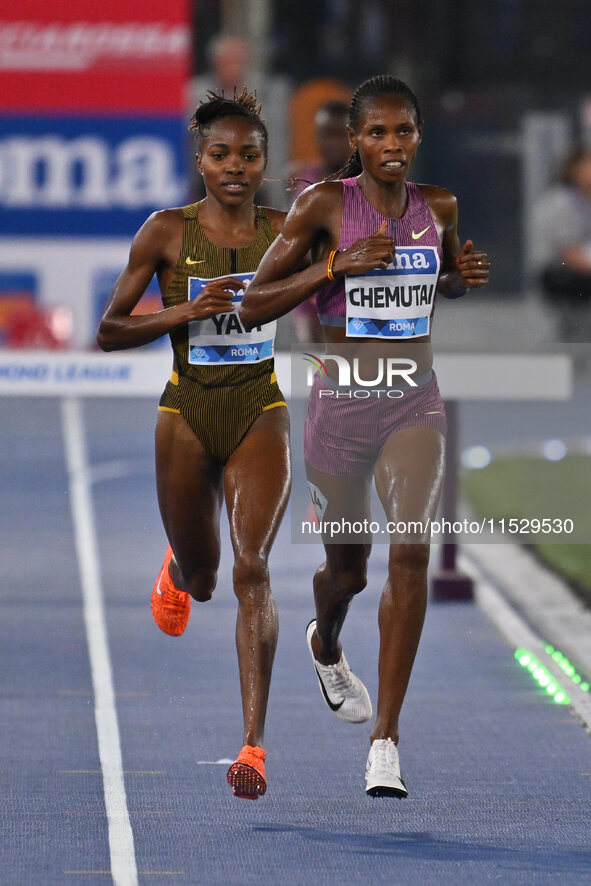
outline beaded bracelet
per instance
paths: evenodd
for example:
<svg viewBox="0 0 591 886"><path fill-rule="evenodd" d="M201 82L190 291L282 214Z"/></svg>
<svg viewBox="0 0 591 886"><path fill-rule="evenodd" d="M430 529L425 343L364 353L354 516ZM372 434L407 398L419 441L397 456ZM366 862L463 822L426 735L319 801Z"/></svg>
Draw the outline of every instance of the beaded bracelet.
<svg viewBox="0 0 591 886"><path fill-rule="evenodd" d="M333 272L333 266L335 258L339 250L334 250L330 252L328 259L326 273L329 280L334 282L335 278Z"/></svg>

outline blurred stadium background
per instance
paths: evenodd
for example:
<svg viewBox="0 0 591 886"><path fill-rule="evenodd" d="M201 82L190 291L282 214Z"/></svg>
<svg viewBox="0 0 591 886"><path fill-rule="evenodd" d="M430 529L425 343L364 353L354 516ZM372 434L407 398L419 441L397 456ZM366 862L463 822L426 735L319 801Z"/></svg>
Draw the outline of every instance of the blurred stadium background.
<svg viewBox="0 0 591 886"><path fill-rule="evenodd" d="M247 47L248 57L235 59L229 77L244 78L258 90L271 131L269 178L285 179L290 162L314 158L313 112L322 99L347 94L366 77L386 71L407 80L421 99L426 130L414 178L447 186L459 196L461 235L474 237L494 257L495 268L488 302L497 310L528 298L528 225L533 202L555 176L574 136L588 137L591 126L591 98L586 50L591 27L591 8L585 0L495 0L480 6L460 0L427 0L423 3L339 0L199 0L162 3L109 0L93 11L87 3L25 0L1 17L0 58L4 84L0 100L0 132L2 235L0 332L6 342L11 315L27 303L70 310L71 328L63 311L55 320L57 336L77 347L93 347L96 320L136 228L152 210L191 199L197 187L186 123L205 86L216 81L211 72L212 42L221 34L238 35ZM265 196L277 204L290 204L284 182L268 185Z"/></svg>
<svg viewBox="0 0 591 886"><path fill-rule="evenodd" d="M248 84L257 89L270 130L270 163L261 201L288 208L290 201L289 170L316 157L313 121L317 107L330 98L346 99L359 81L385 71L407 80L419 96L426 127L414 178L443 185L458 194L461 238L471 237L492 257L494 269L489 289L455 304L439 300L435 344L442 349L543 352L550 347L576 348L576 396L570 417L551 422L532 424L506 412L477 419L475 435L468 432L475 405L461 404L462 445L512 445L543 445L546 438L573 441L585 455L588 440L581 419L589 404L588 359L589 321L585 308L565 325L562 306L542 297L532 266L532 220L538 198L556 178L571 144L591 138L591 95L586 48L591 29L591 6L584 0L498 0L476 5L463 0L396 0L296 0L172 0L168 3L110 0L93 9L85 2L23 0L0 20L0 63L4 85L0 98L0 349L4 384L20 381L10 356L34 349L93 350L97 323L135 231L151 211L200 197L187 121L208 87ZM296 338L291 317L280 320L278 347L287 350ZM156 310L160 300L154 281L137 309ZM166 338L149 348L168 348Z"/></svg>

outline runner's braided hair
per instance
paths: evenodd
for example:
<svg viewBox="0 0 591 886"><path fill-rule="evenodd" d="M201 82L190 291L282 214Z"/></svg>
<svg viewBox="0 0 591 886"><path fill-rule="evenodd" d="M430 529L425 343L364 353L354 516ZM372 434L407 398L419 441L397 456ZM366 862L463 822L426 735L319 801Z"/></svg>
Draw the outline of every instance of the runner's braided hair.
<svg viewBox="0 0 591 886"><path fill-rule="evenodd" d="M389 75L378 75L367 80L358 87L353 96L349 108L348 124L354 132L358 131L360 121L366 101L383 95L394 95L398 96L408 103L413 110L417 125L422 125L421 113L418 101L415 95L406 83ZM355 150L346 165L331 178L340 179L358 176L363 170L358 151Z"/></svg>
<svg viewBox="0 0 591 886"><path fill-rule="evenodd" d="M241 117L247 119L260 132L263 139L265 159L267 155L268 132L264 120L261 115L262 106L258 102L256 90L251 93L245 85L240 93L234 87L234 94L233 99L226 98L223 91L219 93L208 91L205 100L201 102L191 119L188 129L195 132L198 149L201 152L202 139L207 136L209 127L215 120L226 117Z"/></svg>

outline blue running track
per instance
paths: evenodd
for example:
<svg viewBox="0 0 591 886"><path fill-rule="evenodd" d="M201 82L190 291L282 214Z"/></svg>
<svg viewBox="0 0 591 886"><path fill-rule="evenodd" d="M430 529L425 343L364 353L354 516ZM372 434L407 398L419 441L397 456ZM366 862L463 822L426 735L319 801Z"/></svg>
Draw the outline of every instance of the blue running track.
<svg viewBox="0 0 591 886"><path fill-rule="evenodd" d="M305 627L312 614L311 577L322 556L319 545L292 545L287 516L272 556L272 579L280 616L280 636L269 708L266 739L269 791L256 803L234 799L225 780L226 764L241 748L241 714L234 640L235 604L230 584L231 562L226 537L217 591L211 603L194 605L189 626L183 638L168 638L153 625L148 599L166 547L156 504L153 473L154 404L133 400L84 402L85 427L94 480L92 490L126 791L139 883L154 886L175 884L301 886L509 884L586 884L591 882L591 742L565 706L554 705L515 663L511 649L474 604L431 604L402 719L400 754L409 800L367 799L362 781L371 724L352 726L335 718L322 701L305 642ZM111 882L107 821L94 713L94 702L58 400L46 399L0 400L2 596L0 606L1 839L0 882L4 886L86 886ZM342 637L351 666L376 695L377 605L385 570L386 547L374 548L368 590L355 600ZM301 475L295 476L294 496L306 495Z"/></svg>

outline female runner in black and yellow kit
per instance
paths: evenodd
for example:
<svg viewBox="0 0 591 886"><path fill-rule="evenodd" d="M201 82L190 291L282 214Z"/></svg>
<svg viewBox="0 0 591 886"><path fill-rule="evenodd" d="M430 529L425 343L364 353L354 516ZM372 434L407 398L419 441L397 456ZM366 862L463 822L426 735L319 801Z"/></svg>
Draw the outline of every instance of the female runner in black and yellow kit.
<svg viewBox="0 0 591 886"><path fill-rule="evenodd" d="M261 183L267 159L267 132L254 97L246 89L232 101L212 94L196 111L191 127L197 135L197 164L206 186L206 197L198 204L153 213L134 237L128 264L118 280L99 328L98 343L105 350L140 346L169 333L174 351L174 369L160 402L156 433L156 467L159 507L170 545L152 595L152 611L159 628L172 635L182 634L188 621L191 599L206 601L213 595L220 556L219 511L225 495L234 555L233 584L238 603L236 634L244 723L244 747L227 774L235 795L255 799L266 791L263 732L278 627L276 610L269 583L268 556L288 500L290 481L287 408L275 377L272 354L275 324L268 324L246 333L233 310L265 252L281 228L285 212L254 206L254 194ZM155 272L158 278L165 309L149 315L131 315Z"/></svg>

